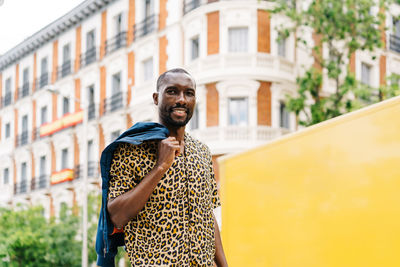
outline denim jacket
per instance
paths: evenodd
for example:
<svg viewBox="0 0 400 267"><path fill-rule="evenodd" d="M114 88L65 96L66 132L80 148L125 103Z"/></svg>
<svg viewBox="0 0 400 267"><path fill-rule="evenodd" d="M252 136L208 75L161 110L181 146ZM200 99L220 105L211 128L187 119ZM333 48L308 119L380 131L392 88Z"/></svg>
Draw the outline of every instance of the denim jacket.
<svg viewBox="0 0 400 267"><path fill-rule="evenodd" d="M120 135L117 139L107 146L102 152L100 162L102 182L102 203L99 218L96 240L97 266L114 267L114 258L118 250L118 246L124 246L124 233L116 233L110 236L114 229L114 227L107 210L107 199L109 184L109 173L113 157L113 153L120 143L129 143L135 145L139 145L144 141L167 139L169 132L167 128L160 124L152 122L139 122Z"/></svg>

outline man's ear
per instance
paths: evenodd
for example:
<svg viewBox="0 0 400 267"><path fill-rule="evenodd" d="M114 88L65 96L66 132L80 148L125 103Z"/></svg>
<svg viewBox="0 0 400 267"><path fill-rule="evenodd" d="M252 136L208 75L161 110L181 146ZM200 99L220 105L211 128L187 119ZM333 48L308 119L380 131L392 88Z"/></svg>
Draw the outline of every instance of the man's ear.
<svg viewBox="0 0 400 267"><path fill-rule="evenodd" d="M153 103L156 105L158 105L158 99L159 93L157 92L155 93L153 93Z"/></svg>

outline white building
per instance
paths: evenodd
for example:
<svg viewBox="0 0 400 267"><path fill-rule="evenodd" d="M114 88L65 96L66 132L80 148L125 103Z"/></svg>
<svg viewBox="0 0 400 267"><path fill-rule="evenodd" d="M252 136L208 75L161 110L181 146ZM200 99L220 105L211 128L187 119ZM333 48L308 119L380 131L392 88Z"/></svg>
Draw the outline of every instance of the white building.
<svg viewBox="0 0 400 267"><path fill-rule="evenodd" d="M193 135L208 144L215 158L226 153L237 152L260 144L296 129L296 119L286 111L283 102L286 94L296 91L295 80L301 65L314 63L304 50L295 47L295 37L291 36L278 44L276 26L284 18L268 16L273 3L267 1L247 0L87 0L65 15L30 37L0 57L0 186L1 190L0 203L4 205L14 205L21 202L44 205L47 216L56 215L62 203L69 205L80 202L82 194L82 182L83 146L88 147L88 171L91 190L98 190L101 183L98 164L101 152L104 147L135 122L157 120L151 96L155 89L155 79L165 70L176 67L185 67L196 78L198 103L192 120L188 128ZM388 20L388 24L393 25L393 34L388 33L387 49L381 52L385 59L384 68L379 61L369 62L363 53L357 53L353 59L358 79L367 75L372 85L378 84L381 77L393 72L400 73L400 23ZM87 110L88 120L88 136L83 136L82 118ZM85 102L89 107L82 112L81 106ZM47 89L56 90L57 95Z"/></svg>

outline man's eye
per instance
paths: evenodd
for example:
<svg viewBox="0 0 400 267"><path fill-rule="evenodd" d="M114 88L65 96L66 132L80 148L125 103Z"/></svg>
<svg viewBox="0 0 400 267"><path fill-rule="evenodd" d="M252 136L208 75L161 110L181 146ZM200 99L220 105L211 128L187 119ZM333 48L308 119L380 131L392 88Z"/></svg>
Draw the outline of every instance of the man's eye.
<svg viewBox="0 0 400 267"><path fill-rule="evenodd" d="M188 96L195 96L194 92L190 92L190 91L186 93Z"/></svg>
<svg viewBox="0 0 400 267"><path fill-rule="evenodd" d="M170 94L176 94L176 90L167 90L167 93Z"/></svg>

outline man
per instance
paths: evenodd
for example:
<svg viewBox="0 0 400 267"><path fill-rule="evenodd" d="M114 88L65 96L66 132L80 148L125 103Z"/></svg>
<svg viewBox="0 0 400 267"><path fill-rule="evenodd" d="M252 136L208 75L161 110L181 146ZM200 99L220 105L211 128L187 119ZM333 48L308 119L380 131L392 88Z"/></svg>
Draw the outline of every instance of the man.
<svg viewBox="0 0 400 267"><path fill-rule="evenodd" d="M157 92L153 94L154 104L158 106L159 123L169 129L169 137L160 141L148 141L138 145L120 144L114 154L110 171L109 200L107 206L110 217L116 228L124 228L125 236L125 243L132 266L213 266L215 262L219 266L227 266L218 228L214 215L213 210L220 205L213 171L210 151L206 146L185 133L185 127L192 116L196 101L196 83L189 73L182 69L173 69L162 74L157 80Z"/></svg>

